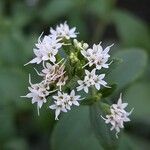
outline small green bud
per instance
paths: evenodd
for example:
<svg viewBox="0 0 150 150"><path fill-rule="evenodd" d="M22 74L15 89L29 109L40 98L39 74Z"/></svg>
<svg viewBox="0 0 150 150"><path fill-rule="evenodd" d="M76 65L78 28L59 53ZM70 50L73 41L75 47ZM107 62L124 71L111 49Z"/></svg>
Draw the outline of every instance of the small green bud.
<svg viewBox="0 0 150 150"><path fill-rule="evenodd" d="M78 61L77 55L75 53L71 52L69 57L72 63L74 63Z"/></svg>

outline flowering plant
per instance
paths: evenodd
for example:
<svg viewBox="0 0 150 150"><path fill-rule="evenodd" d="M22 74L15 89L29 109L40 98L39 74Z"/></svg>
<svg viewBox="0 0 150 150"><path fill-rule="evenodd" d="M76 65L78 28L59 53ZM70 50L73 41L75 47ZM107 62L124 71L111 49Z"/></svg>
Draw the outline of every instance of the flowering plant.
<svg viewBox="0 0 150 150"><path fill-rule="evenodd" d="M82 41L80 42L76 39L78 34L75 27L69 28L68 24L66 23L56 26L56 29L50 28L50 35L43 35L43 32L38 40L38 44L35 44L36 48L32 49L36 57L24 65L33 64L37 64L42 66L41 71L35 70L40 77L42 78L41 82L32 84L31 77L29 74L29 82L30 86L28 88L30 92L26 95L21 97L31 98L32 103L37 103L38 114L43 105L48 102L48 99L51 99L50 109L55 110L55 120L58 120L59 115L63 112L68 112L74 106L72 105L79 106L81 102L83 104L93 104L100 100L103 95L103 91L109 91L112 87L106 80L105 78L107 70L109 70L114 60L110 59L110 50L113 44L110 45L105 48L102 47L102 43L96 44L90 46ZM102 110L105 112L106 116L105 118L102 114L99 118L104 120L106 124L111 124L111 130L115 129L117 138L121 128L124 128L124 123L131 120L127 117L132 113L132 109L129 113L125 109L128 104L122 102L122 96L120 95L119 101L115 104L110 105L102 102Z"/></svg>

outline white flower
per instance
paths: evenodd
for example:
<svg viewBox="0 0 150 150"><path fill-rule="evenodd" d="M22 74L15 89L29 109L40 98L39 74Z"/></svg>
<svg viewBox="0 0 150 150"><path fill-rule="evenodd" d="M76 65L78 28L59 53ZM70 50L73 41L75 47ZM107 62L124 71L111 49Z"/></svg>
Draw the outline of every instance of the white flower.
<svg viewBox="0 0 150 150"><path fill-rule="evenodd" d="M57 63L58 64L53 64L53 65L47 62L45 63L43 63L43 68L44 68L40 74L36 69L35 69L38 75L43 77L45 81L46 82L50 84L52 83L56 83L56 85L60 87L61 90L61 86L65 85L67 79L68 79L67 75L66 77L64 76L65 72L65 70L63 69L65 69L64 65L65 61L62 65L58 65L62 62L63 58L62 60Z"/></svg>
<svg viewBox="0 0 150 150"><path fill-rule="evenodd" d="M101 47L101 43L97 45L95 44L94 44L92 49L90 48L86 50L82 50L81 53L88 61L88 63L87 64L82 67L84 67L88 65L91 67L93 65L97 66L96 67L96 69L100 70L102 68L108 68L110 64L111 63L107 63L108 60L110 56L108 53L110 49L113 45L113 44L109 46L107 46L103 51L102 45Z"/></svg>
<svg viewBox="0 0 150 150"><path fill-rule="evenodd" d="M51 60L50 61L54 63L55 63L56 59L55 57L62 45L63 44L59 42L60 40L61 39L56 39L56 37L54 36L52 37L48 36L44 36L41 42L41 36L43 35L41 35L38 40L38 43L34 45L36 45L36 47L37 48L33 49L34 53L36 56L35 58L26 64L25 65L29 64L30 63L36 63L38 64L42 62L43 61Z"/></svg>
<svg viewBox="0 0 150 150"><path fill-rule="evenodd" d="M75 95L75 91L73 89L70 94L70 98L71 106L73 104L77 106L79 106L79 102L78 101L83 99L85 98L80 99L81 96L79 95Z"/></svg>
<svg viewBox="0 0 150 150"><path fill-rule="evenodd" d="M50 92L47 90L49 90L49 86L43 82L35 84L32 84L31 82L31 78L29 74L29 79L30 87L28 87L28 88L30 92L25 96L21 96L23 97L32 98L32 104L34 103L38 103L37 104L38 111L42 106L44 102L45 103L47 102L46 97L47 96L48 96ZM39 115L39 110L38 113Z"/></svg>
<svg viewBox="0 0 150 150"><path fill-rule="evenodd" d="M122 103L122 94L120 94L120 96L118 100L117 104L114 104L110 107L113 109L118 110L123 113L127 113L126 112L124 109L127 107L128 103Z"/></svg>
<svg viewBox="0 0 150 150"><path fill-rule="evenodd" d="M61 24L55 28L57 29L55 30L52 28L50 28L50 35L51 37L55 36L53 37L64 38L68 39L72 38L76 38L78 36L76 34L78 33L75 32L76 28L74 27L70 29L67 23L65 21L64 24Z"/></svg>
<svg viewBox="0 0 150 150"><path fill-rule="evenodd" d="M55 104L54 104L48 107L51 109L55 109L55 120L59 120L58 117L60 115L61 111L63 112L67 112L67 111L63 102L59 101L54 101Z"/></svg>
<svg viewBox="0 0 150 150"><path fill-rule="evenodd" d="M94 80L94 85L97 90L100 90L102 84L104 87L110 88L111 87L107 86L107 82L106 82L103 80L105 76L105 74L101 74L94 77L96 78L92 79Z"/></svg>
<svg viewBox="0 0 150 150"><path fill-rule="evenodd" d="M58 117L61 112L67 112L67 110L71 110L71 106L74 105L79 106L79 105L78 101L81 100L80 97L80 95L75 95L75 91L73 89L70 94L70 95L66 93L61 93L63 92L58 91L58 95L57 96L53 96L53 100L54 98L55 100L53 105L49 106L50 109L55 109L55 120L58 120Z"/></svg>
<svg viewBox="0 0 150 150"><path fill-rule="evenodd" d="M66 76L62 75L59 79L57 83L56 82L57 87L58 85L61 92L62 88L61 87L65 85L67 80L68 80L68 76Z"/></svg>
<svg viewBox="0 0 150 150"><path fill-rule="evenodd" d="M102 84L104 87L110 88L106 85L108 84L103 80L105 76L105 74L96 75L96 69L94 69L90 72L87 70L85 70L85 74L86 74L83 81L81 80L79 80L77 81L79 85L77 88L77 91L79 91L83 89L87 94L88 92L88 88L91 86L96 86L94 87L98 90L100 90Z"/></svg>
<svg viewBox="0 0 150 150"><path fill-rule="evenodd" d="M85 77L84 81L80 80L77 81L79 85L77 88L77 91L79 91L83 89L87 94L89 90L88 89L90 86L88 78Z"/></svg>
<svg viewBox="0 0 150 150"><path fill-rule="evenodd" d="M133 109L129 112L128 112L124 109L127 107L128 103L122 103L122 94L120 94L120 97L117 103L118 104L113 104L110 108L110 114L106 115L106 118L105 118L101 116L104 119L106 124L110 124L109 123L111 124L111 129L109 130L114 130L115 128L116 132L116 136L118 139L118 133L119 133L121 128L124 128L124 122L127 122L131 120L127 117L132 113Z"/></svg>
<svg viewBox="0 0 150 150"><path fill-rule="evenodd" d="M43 40L43 47L42 52L43 56L42 58L44 61L49 60L54 63L55 63L56 59L55 56L58 52L59 48L60 49L62 45L62 43L59 43L60 39L56 39L56 37L52 36L54 37L46 36L45 36Z"/></svg>

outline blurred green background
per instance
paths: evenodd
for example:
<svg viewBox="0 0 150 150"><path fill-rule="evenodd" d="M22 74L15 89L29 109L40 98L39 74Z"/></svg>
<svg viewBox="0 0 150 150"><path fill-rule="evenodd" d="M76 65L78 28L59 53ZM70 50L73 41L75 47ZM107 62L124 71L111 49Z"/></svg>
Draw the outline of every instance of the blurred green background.
<svg viewBox="0 0 150 150"><path fill-rule="evenodd" d="M31 104L29 100L19 98L27 93L28 79L28 74L31 73L36 82L36 75L32 65L24 67L23 65L29 61L33 56L33 50L34 45L43 30L45 34L49 33L50 26L54 26L62 22L67 21L70 26L76 26L79 33L78 40L83 40L90 44L102 41L104 46L115 42L115 46L112 48L111 55L125 58L125 63L123 64L112 73L111 82L117 80L120 86L116 92L116 95L123 90L124 100L128 102L130 108L136 108L131 116L132 121L125 126L125 132L121 137L119 141L119 150L150 150L150 66L150 36L149 25L150 17L149 0L61 0L0 0L0 150L87 150L104 150L101 146L101 135L106 133L100 133L100 137L95 135L92 128L89 117L91 111L87 106L83 106L74 109L65 115L57 122L54 121L54 113L45 106L41 111L40 117L37 116L36 107ZM97 119L102 120L99 116ZM102 128L100 123L99 128ZM113 148L108 149L113 150Z"/></svg>

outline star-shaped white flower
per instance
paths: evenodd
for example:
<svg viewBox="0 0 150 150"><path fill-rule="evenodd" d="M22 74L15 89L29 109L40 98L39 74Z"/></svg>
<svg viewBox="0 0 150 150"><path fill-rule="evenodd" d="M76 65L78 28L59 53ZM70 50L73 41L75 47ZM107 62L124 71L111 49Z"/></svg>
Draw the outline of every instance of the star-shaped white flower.
<svg viewBox="0 0 150 150"><path fill-rule="evenodd" d="M110 49L113 45L113 44L109 46L107 46L103 51L102 45L101 47L101 43L97 45L95 44L94 43L93 48L90 48L86 50L82 50L81 53L88 61L89 62L82 67L84 67L88 65L91 67L93 65L97 66L96 67L96 69L100 70L102 68L109 68L110 63L107 63L108 60L110 56L108 53L109 53Z"/></svg>
<svg viewBox="0 0 150 150"><path fill-rule="evenodd" d="M60 39L56 39L56 37L52 36L54 37L46 36L45 36L42 43L43 43L43 49L41 49L43 55L42 60L43 58L43 61L49 60L54 63L55 63L56 59L55 57L58 52L59 48L60 49L62 45L62 43L59 43Z"/></svg>
<svg viewBox="0 0 150 150"><path fill-rule="evenodd" d="M79 91L83 89L87 94L89 90L87 89L90 87L89 78L85 77L83 81L81 80L79 80L77 81L79 85L77 88L77 91Z"/></svg>
<svg viewBox="0 0 150 150"><path fill-rule="evenodd" d="M51 109L55 109L55 119L58 120L58 116L59 116L61 112L68 112L66 111L71 110L71 106L74 105L79 106L79 102L78 101L83 99L80 99L80 95L75 95L75 91L73 89L70 93L70 94L65 93L58 91L58 92L57 96L53 96L53 99L55 99L54 104L48 107Z"/></svg>
<svg viewBox="0 0 150 150"><path fill-rule="evenodd" d="M35 69L38 75L43 77L45 82L50 84L52 83L56 83L56 85L60 87L60 89L61 91L61 87L65 85L66 84L66 80L69 78L66 76L64 76L65 72L64 68L65 69L64 63L65 63L65 62L61 65L58 65L62 62L63 58L62 60L57 63L58 64L53 64L53 65L47 62L45 63L43 63L43 68L44 68L40 74L36 69Z"/></svg>
<svg viewBox="0 0 150 150"><path fill-rule="evenodd" d="M53 63L55 63L56 59L56 54L57 54L59 49L61 48L62 44L63 43L58 42L62 39L58 39L54 36L52 37L48 36L44 36L42 40L41 41L41 36L43 35L41 35L38 40L38 43L34 45L36 45L36 48L33 49L34 53L36 57L26 64L25 65L32 63L36 63L38 64L42 62L42 61L46 61L48 60L52 62Z"/></svg>
<svg viewBox="0 0 150 150"><path fill-rule="evenodd" d="M105 118L101 116L104 119L106 124L111 124L111 129L109 130L114 130L115 128L116 132L116 136L118 139L118 133L119 133L121 128L124 128L124 122L126 122L130 121L130 120L128 116L132 113L133 109L129 112L128 112L124 109L127 107L128 103L122 103L122 94L120 94L120 98L118 100L117 104L112 104L110 107L110 114L106 115L106 118Z"/></svg>
<svg viewBox="0 0 150 150"><path fill-rule="evenodd" d="M124 112L124 109L127 107L128 103L122 103L122 94L120 94L120 96L118 100L117 104L113 104L111 107L114 109L118 110L122 112Z"/></svg>
<svg viewBox="0 0 150 150"><path fill-rule="evenodd" d="M70 94L70 101L72 106L72 104L78 106L80 105L78 101L82 100L83 99L85 98L80 99L82 98L79 98L82 96L78 95L75 95L75 91L73 89Z"/></svg>
<svg viewBox="0 0 150 150"><path fill-rule="evenodd" d="M33 99L32 100L32 104L35 103L37 103L38 113L39 115L39 108L41 108L43 104L47 102L46 97L46 96L50 95L48 94L52 92L48 91L49 90L49 86L43 82L38 83L36 84L32 84L31 82L31 78L29 74L29 79L30 87L28 87L28 88L30 92L25 96L21 96L21 97L25 97Z"/></svg>
<svg viewBox="0 0 150 150"><path fill-rule="evenodd" d="M77 27L74 27L70 29L67 23L68 22L64 22L64 24L61 24L56 27L56 30L55 30L52 28L50 28L50 36L53 37L53 36L59 38L67 38L65 39L76 38L77 36L77 32L75 32L76 28Z"/></svg>
<svg viewBox="0 0 150 150"><path fill-rule="evenodd" d="M48 107L53 110L54 108L55 110L55 120L59 120L58 117L60 115L61 111L63 112L67 112L67 111L63 102L59 101L54 101L55 104L54 104Z"/></svg>
<svg viewBox="0 0 150 150"><path fill-rule="evenodd" d="M98 90L100 90L101 86L101 85L105 87L109 88L111 87L107 86L107 83L103 80L105 76L105 74L103 74L97 75L96 73L96 69L94 69L90 72L87 70L85 70L85 74L86 74L83 81L81 80L79 80L77 81L79 85L77 88L77 91L79 91L83 89L87 94L89 90L87 89L91 86L96 86L94 87Z"/></svg>
<svg viewBox="0 0 150 150"><path fill-rule="evenodd" d="M100 90L101 89L101 85L105 87L109 88L111 87L107 86L107 82L106 82L103 80L105 76L105 74L101 74L94 77L96 78L92 79L94 80L94 85L97 90Z"/></svg>

